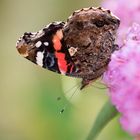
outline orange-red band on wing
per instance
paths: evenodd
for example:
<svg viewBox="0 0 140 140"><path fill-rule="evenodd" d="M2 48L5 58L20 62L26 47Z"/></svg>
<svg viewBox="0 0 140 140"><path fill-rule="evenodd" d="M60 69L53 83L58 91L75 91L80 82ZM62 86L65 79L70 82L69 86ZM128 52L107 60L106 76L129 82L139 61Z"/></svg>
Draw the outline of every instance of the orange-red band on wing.
<svg viewBox="0 0 140 140"><path fill-rule="evenodd" d="M61 43L59 38L56 34L53 38L54 49L57 50L55 51L61 50Z"/></svg>
<svg viewBox="0 0 140 140"><path fill-rule="evenodd" d="M58 66L61 73L64 74L67 72L67 61L65 59L65 54L60 52L55 52L55 55L58 61Z"/></svg>

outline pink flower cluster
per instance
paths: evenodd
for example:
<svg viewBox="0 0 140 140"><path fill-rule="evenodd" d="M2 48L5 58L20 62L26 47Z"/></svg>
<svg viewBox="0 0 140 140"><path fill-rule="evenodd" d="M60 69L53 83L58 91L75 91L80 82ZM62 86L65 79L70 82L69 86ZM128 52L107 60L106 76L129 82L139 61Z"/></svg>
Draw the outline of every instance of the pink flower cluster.
<svg viewBox="0 0 140 140"><path fill-rule="evenodd" d="M139 23L140 25L140 0L103 0L103 4L102 5L103 7L111 10L114 14L120 18L121 22L120 27L118 33L118 41L119 45L122 45L123 43L124 37L125 39L126 34L125 34L128 29L128 27L130 27L131 26L133 22Z"/></svg>
<svg viewBox="0 0 140 140"><path fill-rule="evenodd" d="M121 124L124 129L133 135L135 135L140 134L140 25L135 23L132 26L127 34L125 42L122 48L118 51L114 52L112 56L111 61L109 64L108 70L104 73L104 82L108 85L109 89L109 94L111 98L112 103L116 106L117 110L122 114L120 121Z"/></svg>

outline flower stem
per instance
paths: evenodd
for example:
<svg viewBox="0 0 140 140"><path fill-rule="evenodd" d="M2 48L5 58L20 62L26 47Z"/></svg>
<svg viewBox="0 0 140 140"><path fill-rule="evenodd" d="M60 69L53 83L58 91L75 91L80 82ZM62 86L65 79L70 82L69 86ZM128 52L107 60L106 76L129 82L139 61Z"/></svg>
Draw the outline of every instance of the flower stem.
<svg viewBox="0 0 140 140"><path fill-rule="evenodd" d="M107 101L99 113L95 121L95 122L92 127L90 132L89 133L89 134L86 140L95 140L98 135L101 131L108 123L109 122L116 116L117 116L118 113L114 106L108 101Z"/></svg>

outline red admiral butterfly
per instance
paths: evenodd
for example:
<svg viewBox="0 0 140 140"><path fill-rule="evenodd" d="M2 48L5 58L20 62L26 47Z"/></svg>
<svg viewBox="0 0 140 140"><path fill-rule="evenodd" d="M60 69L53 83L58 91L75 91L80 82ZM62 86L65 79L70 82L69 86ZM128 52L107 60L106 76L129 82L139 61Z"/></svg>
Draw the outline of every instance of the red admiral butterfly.
<svg viewBox="0 0 140 140"><path fill-rule="evenodd" d="M18 41L16 46L19 53L26 58L36 64L42 67L55 72L66 75L71 76L82 78L82 84L81 89L88 85L91 81L95 80L101 76L104 72L106 70L107 66L110 61L111 54L119 47L114 43L115 41L116 32L121 21L108 10L101 8L96 8L92 7L90 8L85 8L74 12L68 19L66 23L62 22L54 22L48 25L44 28L38 32L34 33L25 33Z"/></svg>

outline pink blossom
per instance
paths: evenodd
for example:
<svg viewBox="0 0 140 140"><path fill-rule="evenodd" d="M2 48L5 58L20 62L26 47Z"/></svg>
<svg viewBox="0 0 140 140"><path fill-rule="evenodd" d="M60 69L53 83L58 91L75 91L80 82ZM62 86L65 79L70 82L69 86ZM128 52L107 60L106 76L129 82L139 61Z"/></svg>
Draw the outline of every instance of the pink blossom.
<svg viewBox="0 0 140 140"><path fill-rule="evenodd" d="M109 64L108 69L104 74L104 82L108 85L109 89L109 94L111 98L112 103L114 104L117 109L122 115L120 119L120 122L123 128L131 134L136 135L140 134L140 25L135 23L132 26L127 34L126 39L123 46L122 47L119 51L115 51L112 55L111 61Z"/></svg>
<svg viewBox="0 0 140 140"><path fill-rule="evenodd" d="M102 4L104 8L110 9L115 15L119 17L121 22L120 27L118 33L118 42L120 45L123 44L123 41L126 35L126 33L125 35L127 29L131 26L133 22L139 23L140 25L140 0L132 0L134 1L130 0L103 0L103 4Z"/></svg>

